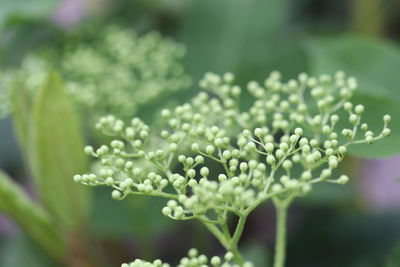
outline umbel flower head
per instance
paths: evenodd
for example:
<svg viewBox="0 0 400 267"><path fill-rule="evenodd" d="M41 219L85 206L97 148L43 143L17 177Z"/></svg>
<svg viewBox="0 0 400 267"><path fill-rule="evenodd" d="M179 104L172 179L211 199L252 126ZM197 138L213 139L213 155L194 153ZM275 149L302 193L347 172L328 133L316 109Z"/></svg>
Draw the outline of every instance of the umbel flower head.
<svg viewBox="0 0 400 267"><path fill-rule="evenodd" d="M143 105L147 105L160 98L171 93L188 87L191 83L190 79L185 73L180 61L184 55L185 51L184 47L154 32L147 33L141 36L132 29L126 29L115 26L108 26L96 41L89 43L81 43L73 48L66 49L61 58L51 62L43 57L35 56L26 57L19 70L5 72L1 78L0 82L4 88L0 88L0 97L8 90L13 80L19 77L23 82L24 86L33 92L44 83L48 73L53 68L58 69L65 80L68 91L80 108L97 118L105 114L112 113L126 119L131 118Z"/></svg>
<svg viewBox="0 0 400 267"><path fill-rule="evenodd" d="M230 72L220 76L208 72L199 85L208 92L201 92L190 102L177 107L173 110L164 110L160 113L165 122L165 130L152 133L150 127L138 118L133 118L128 125L111 115L101 118L96 127L104 133L115 138L109 145L104 145L97 149L86 147L85 152L99 159L102 167L94 173L74 176L74 180L90 186L105 185L112 187L112 198L119 200L134 194L165 197L169 199L161 213L174 220L197 219L204 223L227 250L235 252L232 248L238 241L243 230L243 222L249 213L262 203L270 199L276 202L287 203L310 192L315 184L322 182L338 184L346 184L350 179L345 175L337 176L334 172L346 154L348 147L353 144L372 143L391 134L388 126L390 115L383 116L382 131L374 134L363 120L364 106L354 104L349 101L357 88L357 80L340 72L332 76L328 75L313 77L303 73L296 79L283 82L278 72L273 72L262 85L253 81L248 83L247 88L255 100L247 110L241 110L239 101L243 89L234 84L234 77ZM224 230L229 213L240 217L237 230L231 235ZM149 162L153 168L144 168L137 160Z"/></svg>

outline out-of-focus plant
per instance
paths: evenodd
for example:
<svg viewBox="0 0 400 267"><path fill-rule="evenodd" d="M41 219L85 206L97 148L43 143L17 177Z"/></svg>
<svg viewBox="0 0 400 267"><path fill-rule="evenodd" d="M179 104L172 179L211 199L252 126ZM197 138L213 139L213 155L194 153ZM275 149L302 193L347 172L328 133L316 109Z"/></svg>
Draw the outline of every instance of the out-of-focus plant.
<svg viewBox="0 0 400 267"><path fill-rule="evenodd" d="M167 127L158 135L150 135L150 127L138 118L133 118L129 125L111 115L101 118L95 126L104 133L115 138L109 145L103 145L98 149L88 146L84 149L86 153L99 159L102 166L97 172L74 176L74 181L91 186L105 185L114 188L111 196L119 201L129 195L143 195L163 197L169 199L161 213L174 220L200 220L228 252L226 259L236 266L252 266L241 257L238 246L249 214L264 202L272 200L277 212L277 225L274 267L283 267L285 259L287 210L296 198L306 196L318 182L345 184L350 180L345 174L337 178L334 171L343 159L349 146L355 144L370 144L389 135L391 131L387 126L391 119L389 115L383 116L383 129L376 133L362 119L365 107L361 105L354 105L349 101L358 87L356 79L338 71L335 75L308 76L304 73L286 83L282 82L280 73L272 72L263 85L253 81L247 84L247 89L254 98L251 107L243 112L240 106L241 87L234 85L234 76L230 73L220 76L208 72L199 85L210 92L211 96L203 91L190 102L171 110L164 109L160 114L166 121ZM197 258L197 254L182 260L180 266L190 266L207 265L207 257ZM155 170L149 171L142 168L143 160L152 164ZM228 220L236 217L234 232L228 227ZM209 168L211 161L221 165L221 170ZM214 266L231 266L216 260L210 263ZM148 264L148 266L163 266L160 260ZM135 261L129 266L137 266L142 261ZM187 147L193 151L188 154Z"/></svg>
<svg viewBox="0 0 400 267"><path fill-rule="evenodd" d="M88 164L86 156L81 153L84 145L82 129L78 114L87 119L95 119L110 112L117 114L122 117L132 117L142 106L148 106L177 90L181 90L189 86L190 80L183 70L180 60L184 53L184 47L153 32L140 36L134 31L113 26L106 29L99 40L66 48L59 60L52 59L51 54L40 54L28 56L22 63L20 69L8 69L1 74L0 89L1 109L2 115L11 114L18 139L25 159L34 180L34 185L41 203L36 209L43 213L41 218L53 227L52 231L59 236L52 241L64 243L56 248L41 236L43 224L37 224L38 220L33 220L30 225L19 219L24 207L16 205L15 209L0 209L18 224L51 256L58 262L72 261L75 265L81 256L86 257L86 233L82 230L87 227L87 220L89 215L90 195L88 190L77 186L69 179L73 174L87 170ZM11 199L4 194L4 203ZM22 191L13 195L24 197ZM61 75L50 71L56 68ZM64 76L65 84L61 79L60 75Z"/></svg>
<svg viewBox="0 0 400 267"><path fill-rule="evenodd" d="M180 61L186 52L183 46L163 37L154 31L140 36L132 29L109 26L102 33L101 37L88 43L83 43L65 49L60 58L51 59L55 56L44 55L46 56L34 55L29 56L21 63L21 68L4 72L1 78L2 88L1 97L5 102L2 107L4 113L8 107L6 99L7 93L15 79L22 77L23 86L33 93L42 86L50 70L57 69L65 80L67 91L83 113L95 119L105 114L112 113L124 118L129 118L135 115L139 109L173 93L189 87L191 82L189 77L185 74L184 69Z"/></svg>

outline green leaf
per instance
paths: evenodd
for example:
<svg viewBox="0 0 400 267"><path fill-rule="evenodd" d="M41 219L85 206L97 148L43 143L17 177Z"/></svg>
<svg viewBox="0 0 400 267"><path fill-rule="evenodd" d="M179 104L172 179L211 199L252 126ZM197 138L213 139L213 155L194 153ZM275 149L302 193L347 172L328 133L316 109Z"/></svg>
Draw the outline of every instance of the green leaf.
<svg viewBox="0 0 400 267"><path fill-rule="evenodd" d="M67 250L65 241L60 229L55 225L48 213L30 199L27 196L16 183L3 172L0 169L0 211L10 218L20 227L26 232L29 237L33 240L49 255L58 260L62 260L66 255ZM3 265L6 266L17 266L15 265Z"/></svg>
<svg viewBox="0 0 400 267"><path fill-rule="evenodd" d="M400 90L397 89L400 82L400 75L397 74L400 67L400 49L392 44L382 41L351 36L342 37L313 39L306 43L305 47L309 56L312 74L333 73L339 70L345 71L348 75L355 76L359 81L359 87L362 92L386 95L399 98L400 100Z"/></svg>
<svg viewBox="0 0 400 267"><path fill-rule="evenodd" d="M349 75L356 77L359 82L359 90L352 100L358 104L362 104L366 106L366 111L363 117L370 127L376 133L380 133L383 125L382 118L384 114L392 114L393 120L388 127L392 129L392 135L371 145L356 145L351 147L349 153L361 157L372 158L387 157L400 153L400 122L395 116L400 113L400 91L398 87L400 83L400 75L397 74L400 67L400 49L390 44L380 41L349 36L338 38L329 38L315 39L306 43L306 49L309 55L312 74L333 73L339 70L343 70Z"/></svg>
<svg viewBox="0 0 400 267"><path fill-rule="evenodd" d="M46 84L39 91L35 101L33 110L32 137L32 145L33 149L32 166L37 187L41 198L45 206L57 220L68 227L77 228L86 221L88 215L89 193L88 189L73 182L72 178L74 174L85 172L87 169L87 158L83 152L84 143L81 129L79 119L65 91L64 87L58 74L50 73Z"/></svg>

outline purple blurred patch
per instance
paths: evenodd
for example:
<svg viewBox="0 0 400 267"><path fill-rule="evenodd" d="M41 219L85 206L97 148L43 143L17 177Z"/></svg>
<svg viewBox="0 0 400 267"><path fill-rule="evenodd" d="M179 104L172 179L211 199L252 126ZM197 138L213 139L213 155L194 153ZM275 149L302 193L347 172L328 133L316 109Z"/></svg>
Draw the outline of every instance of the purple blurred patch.
<svg viewBox="0 0 400 267"><path fill-rule="evenodd" d="M53 20L55 24L62 28L69 29L73 28L81 22L87 13L87 0L65 0L60 3L53 16Z"/></svg>
<svg viewBox="0 0 400 267"><path fill-rule="evenodd" d="M18 229L14 223L6 217L2 215L0 215L0 238L10 236L18 232Z"/></svg>
<svg viewBox="0 0 400 267"><path fill-rule="evenodd" d="M397 180L400 176L400 155L388 159L372 160L366 160L362 162L362 171L361 188L364 193L366 203L369 209L373 211L391 210L400 208L400 182Z"/></svg>

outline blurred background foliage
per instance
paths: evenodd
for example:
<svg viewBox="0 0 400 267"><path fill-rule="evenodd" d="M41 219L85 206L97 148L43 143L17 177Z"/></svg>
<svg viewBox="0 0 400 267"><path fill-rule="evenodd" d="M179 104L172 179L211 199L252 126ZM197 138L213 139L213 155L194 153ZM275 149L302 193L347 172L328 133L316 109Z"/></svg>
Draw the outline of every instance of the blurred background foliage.
<svg viewBox="0 0 400 267"><path fill-rule="evenodd" d="M196 83L205 72L234 72L238 83L243 86L250 80L262 81L271 70L279 70L287 80L302 72L314 74L331 73L342 70L358 79L361 87L354 101L366 104L366 116L372 129L381 129L381 115L388 113L393 117L391 137L370 146L355 147L341 170L350 173L353 181L349 187L321 186L311 195L292 208L289 225L288 266L348 266L353 267L400 266L400 183L395 181L399 177L400 129L400 104L400 0L342 0L334 1L312 0L95 0L16 0L0 2L0 114L12 113L0 120L0 166L5 172L0 173L0 211L6 216L0 216L0 266L55 266L116 266L137 257L148 259L159 257L173 263L193 245L209 255L223 252L214 240L197 223L172 223L160 213L163 200L132 197L122 202L112 201L108 189L91 191L72 183L72 175L90 167L81 150L85 143L97 145L103 141L94 132L95 117L114 110L110 107L89 111L81 108L68 91L72 80L79 86L95 84L94 92L106 83L119 89L126 76L118 76L112 71L121 66L135 74L140 73L140 64L124 65L121 58L112 58L116 50L106 53L105 66L94 79L89 73L99 67L98 61L86 60L79 53L72 68L65 68L66 59L82 47L104 52L99 42L108 38L110 24L145 37L152 31L162 34L141 49L134 45L143 39L128 38L127 55L133 56L145 53L157 55L162 42L174 42L171 49L163 50L158 58L143 67L159 70L159 64L172 64L177 71L157 79L158 84L178 76L178 81L158 92L149 101L128 94L122 98L132 97L132 114L126 114L126 109L119 114L126 119L137 114L153 125L158 123L156 110L186 100L199 91ZM266 205L251 216L241 245L246 258L255 262L257 266L269 266L274 237L274 215L272 207ZM29 77L40 77L33 95L26 83ZM157 72L139 76L141 81L152 81ZM20 67L33 57L37 60L26 70ZM366 158L390 157L385 160L366 160ZM87 69L89 74L74 70L81 67ZM162 56L172 54L176 55L172 60ZM117 47L121 41L116 41L109 47ZM140 88L147 83L137 83ZM249 96L244 96L244 106ZM150 86L148 91L158 90Z"/></svg>

